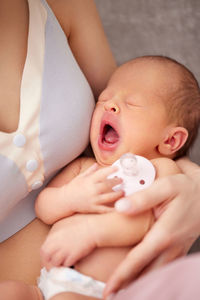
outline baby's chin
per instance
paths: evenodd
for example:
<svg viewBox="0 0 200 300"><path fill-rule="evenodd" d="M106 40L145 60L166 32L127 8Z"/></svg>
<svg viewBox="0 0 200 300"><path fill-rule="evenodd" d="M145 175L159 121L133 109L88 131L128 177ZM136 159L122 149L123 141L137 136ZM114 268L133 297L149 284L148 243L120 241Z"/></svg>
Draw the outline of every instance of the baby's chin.
<svg viewBox="0 0 200 300"><path fill-rule="evenodd" d="M100 166L104 167L112 165L116 160L116 158L112 157L106 157L108 158L97 156L95 156L96 161Z"/></svg>
<svg viewBox="0 0 200 300"><path fill-rule="evenodd" d="M109 153L111 152L105 153L105 152L100 154L98 153L94 153L95 157L96 160L99 165L103 167L109 166L113 164L116 160L120 159L121 155L122 155L127 152L121 153Z"/></svg>

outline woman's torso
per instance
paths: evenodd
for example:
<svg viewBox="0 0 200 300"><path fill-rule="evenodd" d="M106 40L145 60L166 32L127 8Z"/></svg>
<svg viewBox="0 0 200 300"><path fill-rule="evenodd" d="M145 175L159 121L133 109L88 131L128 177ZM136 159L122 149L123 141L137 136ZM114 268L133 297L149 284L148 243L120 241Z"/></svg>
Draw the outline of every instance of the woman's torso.
<svg viewBox="0 0 200 300"><path fill-rule="evenodd" d="M0 238L1 242L0 249L0 258L1 279L21 279L31 283L39 269L39 259L36 253L48 231L48 227L35 219L34 208L34 201L39 191L57 171L81 153L88 143L90 120L94 105L93 95L69 48L65 35L53 14L44 0L27 0L14 1L2 0L1 4L0 23L0 34L2 42L0 44L0 160L1 167L0 174L1 181L0 190ZM15 267L11 264L15 263Z"/></svg>

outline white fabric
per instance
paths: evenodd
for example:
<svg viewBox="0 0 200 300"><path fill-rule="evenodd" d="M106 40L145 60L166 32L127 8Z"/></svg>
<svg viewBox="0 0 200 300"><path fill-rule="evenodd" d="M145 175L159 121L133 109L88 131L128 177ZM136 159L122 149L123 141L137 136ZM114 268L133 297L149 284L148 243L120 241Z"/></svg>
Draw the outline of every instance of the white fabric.
<svg viewBox="0 0 200 300"><path fill-rule="evenodd" d="M48 272L44 267L41 271L41 275L38 281L38 285L45 299L45 300L49 299L55 295L64 292L72 292L101 299L103 294L103 290L105 286L105 283L96 280L88 276L84 275L77 271L73 269L65 267L60 267L58 268L53 268Z"/></svg>

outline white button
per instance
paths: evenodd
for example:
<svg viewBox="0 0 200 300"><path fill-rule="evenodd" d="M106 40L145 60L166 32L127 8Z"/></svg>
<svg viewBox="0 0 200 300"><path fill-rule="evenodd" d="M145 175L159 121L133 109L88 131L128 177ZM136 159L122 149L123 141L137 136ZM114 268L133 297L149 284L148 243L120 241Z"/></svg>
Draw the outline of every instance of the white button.
<svg viewBox="0 0 200 300"><path fill-rule="evenodd" d="M13 139L13 143L18 147L23 147L25 145L26 141L26 139L24 135L22 134L18 134L16 135L15 135Z"/></svg>
<svg viewBox="0 0 200 300"><path fill-rule="evenodd" d="M33 159L29 160L26 164L26 169L31 172L33 172L38 168L38 164L37 160Z"/></svg>
<svg viewBox="0 0 200 300"><path fill-rule="evenodd" d="M35 190L39 188L43 185L43 182L39 180L35 181L32 185L32 190Z"/></svg>

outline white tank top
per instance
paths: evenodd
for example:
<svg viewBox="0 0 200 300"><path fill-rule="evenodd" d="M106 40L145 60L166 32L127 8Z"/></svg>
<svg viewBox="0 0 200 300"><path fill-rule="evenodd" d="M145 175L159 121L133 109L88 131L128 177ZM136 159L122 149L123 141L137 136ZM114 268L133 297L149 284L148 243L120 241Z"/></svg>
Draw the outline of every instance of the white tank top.
<svg viewBox="0 0 200 300"><path fill-rule="evenodd" d="M83 152L88 143L90 122L94 106L94 99L89 85L74 58L65 35L55 16L47 4L45 0L28 0L29 8L29 28L27 54L23 72L20 97L20 116L17 131L10 133L0 132L0 241L5 240L29 223L35 218L34 203L37 195L55 173Z"/></svg>

